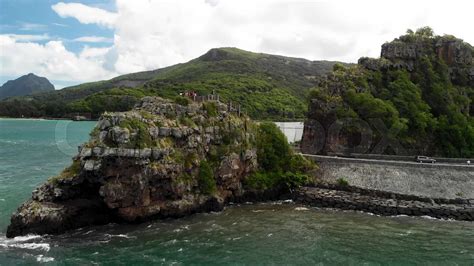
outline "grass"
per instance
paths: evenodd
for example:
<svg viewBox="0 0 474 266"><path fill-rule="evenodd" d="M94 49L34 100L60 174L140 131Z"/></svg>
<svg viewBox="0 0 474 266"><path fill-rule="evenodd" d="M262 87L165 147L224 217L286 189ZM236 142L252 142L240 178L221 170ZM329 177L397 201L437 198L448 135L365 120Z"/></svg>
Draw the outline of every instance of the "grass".
<svg viewBox="0 0 474 266"><path fill-rule="evenodd" d="M140 148L140 149L154 146L154 142L153 142L148 130L149 126L144 122L137 118L128 118L120 123L120 127L129 129L131 132L135 132L137 133L130 141L130 148Z"/></svg>
<svg viewBox="0 0 474 266"><path fill-rule="evenodd" d="M179 124L189 127L193 128L198 126L196 124L190 117L186 116L181 116L178 121L179 121Z"/></svg>
<svg viewBox="0 0 474 266"><path fill-rule="evenodd" d="M79 174L81 169L81 164L79 160L74 160L71 165L63 170L59 175L52 177L48 180L49 182L56 183L62 180L73 177Z"/></svg>
<svg viewBox="0 0 474 266"><path fill-rule="evenodd" d="M218 115L217 104L214 102L204 102L203 104L203 108L206 112L209 117L216 117Z"/></svg>

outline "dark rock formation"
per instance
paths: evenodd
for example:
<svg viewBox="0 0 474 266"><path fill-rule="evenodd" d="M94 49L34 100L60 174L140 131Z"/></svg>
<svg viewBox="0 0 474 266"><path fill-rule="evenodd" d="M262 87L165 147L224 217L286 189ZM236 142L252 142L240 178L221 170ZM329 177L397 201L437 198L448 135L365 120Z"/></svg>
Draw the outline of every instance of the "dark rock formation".
<svg viewBox="0 0 474 266"><path fill-rule="evenodd" d="M0 87L0 99L15 96L20 96L27 95L39 92L51 91L55 90L54 86L46 78L37 76L32 73L19 77L19 78L15 80L8 81Z"/></svg>
<svg viewBox="0 0 474 266"><path fill-rule="evenodd" d="M343 188L334 186L323 186L321 187L304 187L298 190L294 195L294 199L296 202L318 207L335 208L349 210L355 210L368 212L376 214L389 216L396 215L427 216L446 219L450 219L470 221L474 221L474 202L467 200L462 200L461 201L423 198L404 195L359 189L353 189L350 187Z"/></svg>
<svg viewBox="0 0 474 266"><path fill-rule="evenodd" d="M363 58L359 59L359 64L371 70L377 70L389 68L403 68L411 71L415 70L417 61L426 56L438 57L448 66L451 79L454 84L458 84L474 86L474 50L472 46L460 39L450 36L437 36L430 38L422 38L406 35L400 38L382 45L381 54L381 58L377 59Z"/></svg>
<svg viewBox="0 0 474 266"><path fill-rule="evenodd" d="M324 84L326 91L322 92L323 96L311 99L307 115L307 119L304 124L303 135L301 145L301 149L303 153L312 154L327 154L334 153L343 154L351 152L364 152L371 143L364 143L364 134L370 131L370 126L362 120L349 118L345 119L341 119L340 115L348 110L349 108L342 98L347 89L348 76L331 73L327 78ZM364 74L362 71L353 72L351 78L359 78ZM356 127L360 129L360 133L352 134L348 129L351 127ZM367 90L365 87L356 87L357 92L363 92Z"/></svg>
<svg viewBox="0 0 474 266"><path fill-rule="evenodd" d="M8 237L29 234L60 233L70 229L93 224L102 224L114 221L134 222L156 217L178 217L197 212L221 210L226 201L243 198L257 198L244 190L242 185L247 175L257 169L257 156L255 146L255 134L256 126L249 118L239 116L225 105L216 102L194 103L184 106L159 98L148 97L132 112L104 114L91 134L91 140L82 146L72 165L60 175L51 179L33 192L32 198L20 207L12 217L7 233ZM200 172L200 167L205 162L211 166L213 176L203 176ZM217 108L217 115L211 115L207 110ZM207 183L215 186L204 187Z"/></svg>

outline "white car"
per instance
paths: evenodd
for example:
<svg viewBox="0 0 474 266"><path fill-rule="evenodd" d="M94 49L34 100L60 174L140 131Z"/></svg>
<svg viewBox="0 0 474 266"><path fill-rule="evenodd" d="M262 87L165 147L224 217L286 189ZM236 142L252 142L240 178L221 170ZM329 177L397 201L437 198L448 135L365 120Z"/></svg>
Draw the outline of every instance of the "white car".
<svg viewBox="0 0 474 266"><path fill-rule="evenodd" d="M414 159L418 162L421 163L435 163L436 161L436 160L427 156L418 156Z"/></svg>

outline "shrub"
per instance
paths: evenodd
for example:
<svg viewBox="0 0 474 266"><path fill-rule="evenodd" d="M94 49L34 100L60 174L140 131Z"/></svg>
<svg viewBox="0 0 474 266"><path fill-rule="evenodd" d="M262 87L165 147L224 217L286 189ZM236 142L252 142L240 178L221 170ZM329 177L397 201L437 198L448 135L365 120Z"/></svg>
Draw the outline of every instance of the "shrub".
<svg viewBox="0 0 474 266"><path fill-rule="evenodd" d="M179 119L179 123L182 125L189 127L195 127L197 126L195 122L189 117L185 116L181 116Z"/></svg>
<svg viewBox="0 0 474 266"><path fill-rule="evenodd" d="M131 147L136 148L144 148L149 147L153 145L153 142L148 130L148 125L144 122L137 118L130 118L126 120L125 120L120 123L120 127L126 128L137 133L135 137L132 139L130 143Z"/></svg>
<svg viewBox="0 0 474 266"><path fill-rule="evenodd" d="M216 190L216 184L212 170L208 162L206 161L202 161L200 165L198 178L199 186L201 193L206 194L211 194L215 192Z"/></svg>
<svg viewBox="0 0 474 266"><path fill-rule="evenodd" d="M278 182L277 181L276 183L277 179L273 173L260 171L252 174L245 180L245 185L251 188L256 189L262 190L271 188L275 186Z"/></svg>
<svg viewBox="0 0 474 266"><path fill-rule="evenodd" d="M343 178L339 178L338 180L337 178L337 184L340 186L348 186L349 184L347 180Z"/></svg>
<svg viewBox="0 0 474 266"><path fill-rule="evenodd" d="M292 155L288 166L291 171L305 173L312 170L316 168L316 164L311 160L306 159L305 157L299 154L296 154Z"/></svg>
<svg viewBox="0 0 474 266"><path fill-rule="evenodd" d="M205 102L204 104L203 102L203 107L209 117L213 117L217 116L218 112L216 103L214 102Z"/></svg>
<svg viewBox="0 0 474 266"><path fill-rule="evenodd" d="M283 185L287 188L291 189L299 187L308 183L309 179L310 179L308 175L297 172L287 172L283 174L280 177L279 183Z"/></svg>
<svg viewBox="0 0 474 266"><path fill-rule="evenodd" d="M314 163L300 155L294 155L285 136L274 123L268 122L264 122L259 125L256 138L257 154L257 158L260 170L249 176L246 180L245 185L254 189L268 189L278 187L285 187L291 189L306 184L310 181L310 177L306 173L316 167Z"/></svg>
<svg viewBox="0 0 474 266"><path fill-rule="evenodd" d="M337 63L333 65L333 71L345 71L346 69L343 64L339 63Z"/></svg>
<svg viewBox="0 0 474 266"><path fill-rule="evenodd" d="M281 172L266 172L261 171L254 173L247 178L244 184L254 189L264 190L273 188L278 187L284 187L290 189L296 188L301 186L307 184L310 179L308 175L298 172L292 172L288 171L283 173Z"/></svg>
<svg viewBox="0 0 474 266"><path fill-rule="evenodd" d="M58 176L51 177L49 180L49 182L56 183L61 180L63 179L70 178L79 174L81 169L81 164L79 160L74 160L71 165L63 170Z"/></svg>
<svg viewBox="0 0 474 266"><path fill-rule="evenodd" d="M100 129L99 127L95 127L89 134L90 137L92 138L96 138L98 137L100 133Z"/></svg>
<svg viewBox="0 0 474 266"><path fill-rule="evenodd" d="M285 136L274 123L268 122L264 122L259 125L257 136L257 155L259 164L263 170L270 171L280 171L288 166L291 156L291 150L287 140Z"/></svg>
<svg viewBox="0 0 474 266"><path fill-rule="evenodd" d="M184 106L188 106L191 102L191 101L188 97L178 96L176 98L175 96L174 102L180 105Z"/></svg>
<svg viewBox="0 0 474 266"><path fill-rule="evenodd" d="M184 166L186 169L190 169L195 165L197 160L198 160L198 155L196 153L192 152L191 152L187 154L186 155L184 159Z"/></svg>

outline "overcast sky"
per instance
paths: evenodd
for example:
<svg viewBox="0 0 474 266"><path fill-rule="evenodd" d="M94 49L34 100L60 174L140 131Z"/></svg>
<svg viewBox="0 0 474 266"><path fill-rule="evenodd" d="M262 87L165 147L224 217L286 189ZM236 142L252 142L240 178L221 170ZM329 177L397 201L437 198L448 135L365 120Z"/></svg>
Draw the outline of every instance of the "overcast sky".
<svg viewBox="0 0 474 266"><path fill-rule="evenodd" d="M0 0L0 83L31 72L48 78L59 88L74 84L111 78L121 74L154 69L190 60L215 47L237 47L245 50L305 58L313 60L336 60L355 63L360 56L379 57L381 44L392 40L410 28L414 29L427 25L431 26L437 34L452 34L474 45L473 14L474 6L473 1L312 1L238 0L149 0L67 1L61 2L49 0Z"/></svg>

